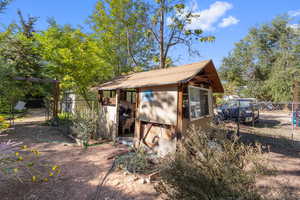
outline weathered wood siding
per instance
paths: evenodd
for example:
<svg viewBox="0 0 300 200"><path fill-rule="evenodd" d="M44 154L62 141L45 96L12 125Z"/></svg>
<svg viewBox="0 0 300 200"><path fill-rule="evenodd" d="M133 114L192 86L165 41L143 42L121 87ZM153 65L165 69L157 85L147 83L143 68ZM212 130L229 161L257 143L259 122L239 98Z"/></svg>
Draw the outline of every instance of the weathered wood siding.
<svg viewBox="0 0 300 200"><path fill-rule="evenodd" d="M166 86L162 87L141 88L139 95L139 102L140 100L139 106L138 119L145 122L150 122L162 124L173 125L177 125L177 110L178 92L176 86Z"/></svg>
<svg viewBox="0 0 300 200"><path fill-rule="evenodd" d="M108 138L112 138L113 135L117 135L116 116L117 112L116 110L116 106L102 106L100 107L99 118L99 133L101 137Z"/></svg>

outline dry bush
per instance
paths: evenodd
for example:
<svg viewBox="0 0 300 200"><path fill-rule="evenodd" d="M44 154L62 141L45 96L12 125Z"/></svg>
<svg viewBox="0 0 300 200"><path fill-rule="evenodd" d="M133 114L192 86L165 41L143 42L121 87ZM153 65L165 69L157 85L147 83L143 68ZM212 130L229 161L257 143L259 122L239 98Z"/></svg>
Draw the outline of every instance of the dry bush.
<svg viewBox="0 0 300 200"><path fill-rule="evenodd" d="M194 200L198 199L209 200L256 200L261 199L255 188L255 177L252 170L247 168L251 166L255 168L258 157L261 151L259 146L249 146L239 143L237 136L228 139L225 132L216 128L200 129L192 126L187 136L182 141L174 158L165 161L162 166L160 175L162 180L156 187L157 190L165 195L167 199Z"/></svg>

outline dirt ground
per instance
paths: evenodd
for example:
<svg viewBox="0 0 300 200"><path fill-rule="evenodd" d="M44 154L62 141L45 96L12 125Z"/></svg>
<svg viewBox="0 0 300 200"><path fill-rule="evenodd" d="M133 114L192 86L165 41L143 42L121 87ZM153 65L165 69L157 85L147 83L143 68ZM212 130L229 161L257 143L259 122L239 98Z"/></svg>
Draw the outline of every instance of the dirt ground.
<svg viewBox="0 0 300 200"><path fill-rule="evenodd" d="M65 136L55 127L43 126L40 124L46 119L42 110L30 110L27 116L21 119L16 120L15 129L7 131L7 136L0 138L0 142L10 139L17 142L22 142L32 148L38 149L42 154L42 159L54 164L60 165L62 169L62 175L47 183L36 183L22 184L14 181L6 182L0 181L0 193L1 199L8 200L17 200L21 199L36 200L67 200L72 199L77 200L84 200L95 199L99 182L111 168L114 159L106 159L117 152L124 150L126 147L120 145L116 147L109 144L104 144L91 147L85 150L78 146ZM286 116L272 115L273 119L273 125L269 115L262 115L261 122L254 129L248 126L242 127L242 137L245 142L250 142L257 141L263 144L267 153L264 154L268 161L267 166L271 173L257 177L257 185L260 192L267 196L274 196L280 199L300 199L300 143L296 140L292 141L288 137L280 137L276 133L282 133L284 127L290 127ZM113 171L107 178L103 185L98 192L97 199L106 200L127 200L132 199L139 200L153 200L160 199L152 184L145 184L141 183L141 179L137 178L133 175L128 175L121 171ZM254 133L261 131L258 135ZM278 137L271 137L272 134Z"/></svg>
<svg viewBox="0 0 300 200"><path fill-rule="evenodd" d="M41 126L41 124L44 120L44 116L43 111L34 110L30 110L28 114L22 119L15 122L15 129L7 131L7 136L0 137L0 142L10 139L17 142L21 142L31 148L38 149L41 153L41 160L61 166L62 172L60 176L46 183L30 183L24 184L14 181L4 182L0 180L0 195L2 200L17 200L21 199L36 200L84 200L95 199L98 185L103 178L112 166L113 160L107 158L118 152L123 150L127 147L120 145L116 147L109 144L105 144L89 147L86 151L75 144L69 139L61 134L56 127ZM134 200L142 199L149 200L158 199L158 196L151 184L143 184L140 179L132 175L125 174L120 171L113 171L107 178L97 195L97 199L110 200Z"/></svg>
<svg viewBox="0 0 300 200"><path fill-rule="evenodd" d="M260 119L253 127L250 125L241 125L241 139L246 142L251 142L255 141L260 143L265 147L265 151L270 153L265 153L264 156L267 160L267 166L270 170L271 174L257 177L257 185L262 193L268 197L273 196L279 199L300 199L300 129L296 128L294 132L291 123L291 112L275 111L277 112L270 112L260 113Z"/></svg>

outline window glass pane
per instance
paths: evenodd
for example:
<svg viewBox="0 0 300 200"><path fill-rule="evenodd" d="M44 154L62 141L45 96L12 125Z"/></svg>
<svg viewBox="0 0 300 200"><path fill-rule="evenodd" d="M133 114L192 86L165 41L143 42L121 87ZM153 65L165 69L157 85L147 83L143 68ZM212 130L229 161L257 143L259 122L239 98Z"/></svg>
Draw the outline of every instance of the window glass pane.
<svg viewBox="0 0 300 200"><path fill-rule="evenodd" d="M200 90L196 88L192 88L194 87L190 88L190 108L191 114L190 112L191 118L197 118L201 116L201 112L200 99Z"/></svg>
<svg viewBox="0 0 300 200"><path fill-rule="evenodd" d="M116 94L116 91L114 90L112 91L111 92L111 98L115 98Z"/></svg>
<svg viewBox="0 0 300 200"><path fill-rule="evenodd" d="M132 92L132 103L136 103L136 92Z"/></svg>
<svg viewBox="0 0 300 200"><path fill-rule="evenodd" d="M110 97L110 91L103 91L103 97Z"/></svg>
<svg viewBox="0 0 300 200"><path fill-rule="evenodd" d="M252 102L250 101L240 101L240 107L250 107Z"/></svg>
<svg viewBox="0 0 300 200"><path fill-rule="evenodd" d="M204 89L194 87L190 87L189 90L189 97L190 103L189 101L190 111L190 118L192 119L196 119L210 114L209 111L209 94L207 90L202 90Z"/></svg>
<svg viewBox="0 0 300 200"><path fill-rule="evenodd" d="M202 90L200 90L200 98L201 112L201 116L209 115L209 106L208 95L208 91Z"/></svg>
<svg viewBox="0 0 300 200"><path fill-rule="evenodd" d="M131 97L132 93L130 92L126 92L126 101L131 103Z"/></svg>

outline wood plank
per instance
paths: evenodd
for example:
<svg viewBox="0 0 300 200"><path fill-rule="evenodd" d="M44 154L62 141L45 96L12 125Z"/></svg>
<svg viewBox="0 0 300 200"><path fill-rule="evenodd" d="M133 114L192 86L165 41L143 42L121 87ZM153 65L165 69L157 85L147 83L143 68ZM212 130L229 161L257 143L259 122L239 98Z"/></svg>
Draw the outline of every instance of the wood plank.
<svg viewBox="0 0 300 200"><path fill-rule="evenodd" d="M116 122L115 127L116 127L114 131L113 132L113 141L116 141L117 135L118 137L119 125L119 115L120 99L120 90L118 90L120 89L116 90L116 106L115 104L116 108L116 117L115 124Z"/></svg>
<svg viewBox="0 0 300 200"><path fill-rule="evenodd" d="M211 80L207 77L203 77L197 76L192 80L203 81L208 81Z"/></svg>
<svg viewBox="0 0 300 200"><path fill-rule="evenodd" d="M141 139L141 121L138 119L139 113L140 96L140 89L136 89L136 103L135 107L136 105L135 112L135 131L134 136L138 141L137 145L136 143L135 145L136 147L140 147L139 146Z"/></svg>
<svg viewBox="0 0 300 200"><path fill-rule="evenodd" d="M183 119L183 85L181 84L179 85L178 86L178 93L177 110L177 124L176 129L178 139L179 137L180 139L182 135Z"/></svg>
<svg viewBox="0 0 300 200"><path fill-rule="evenodd" d="M102 90L98 90L98 100L102 105L103 99L103 91Z"/></svg>

